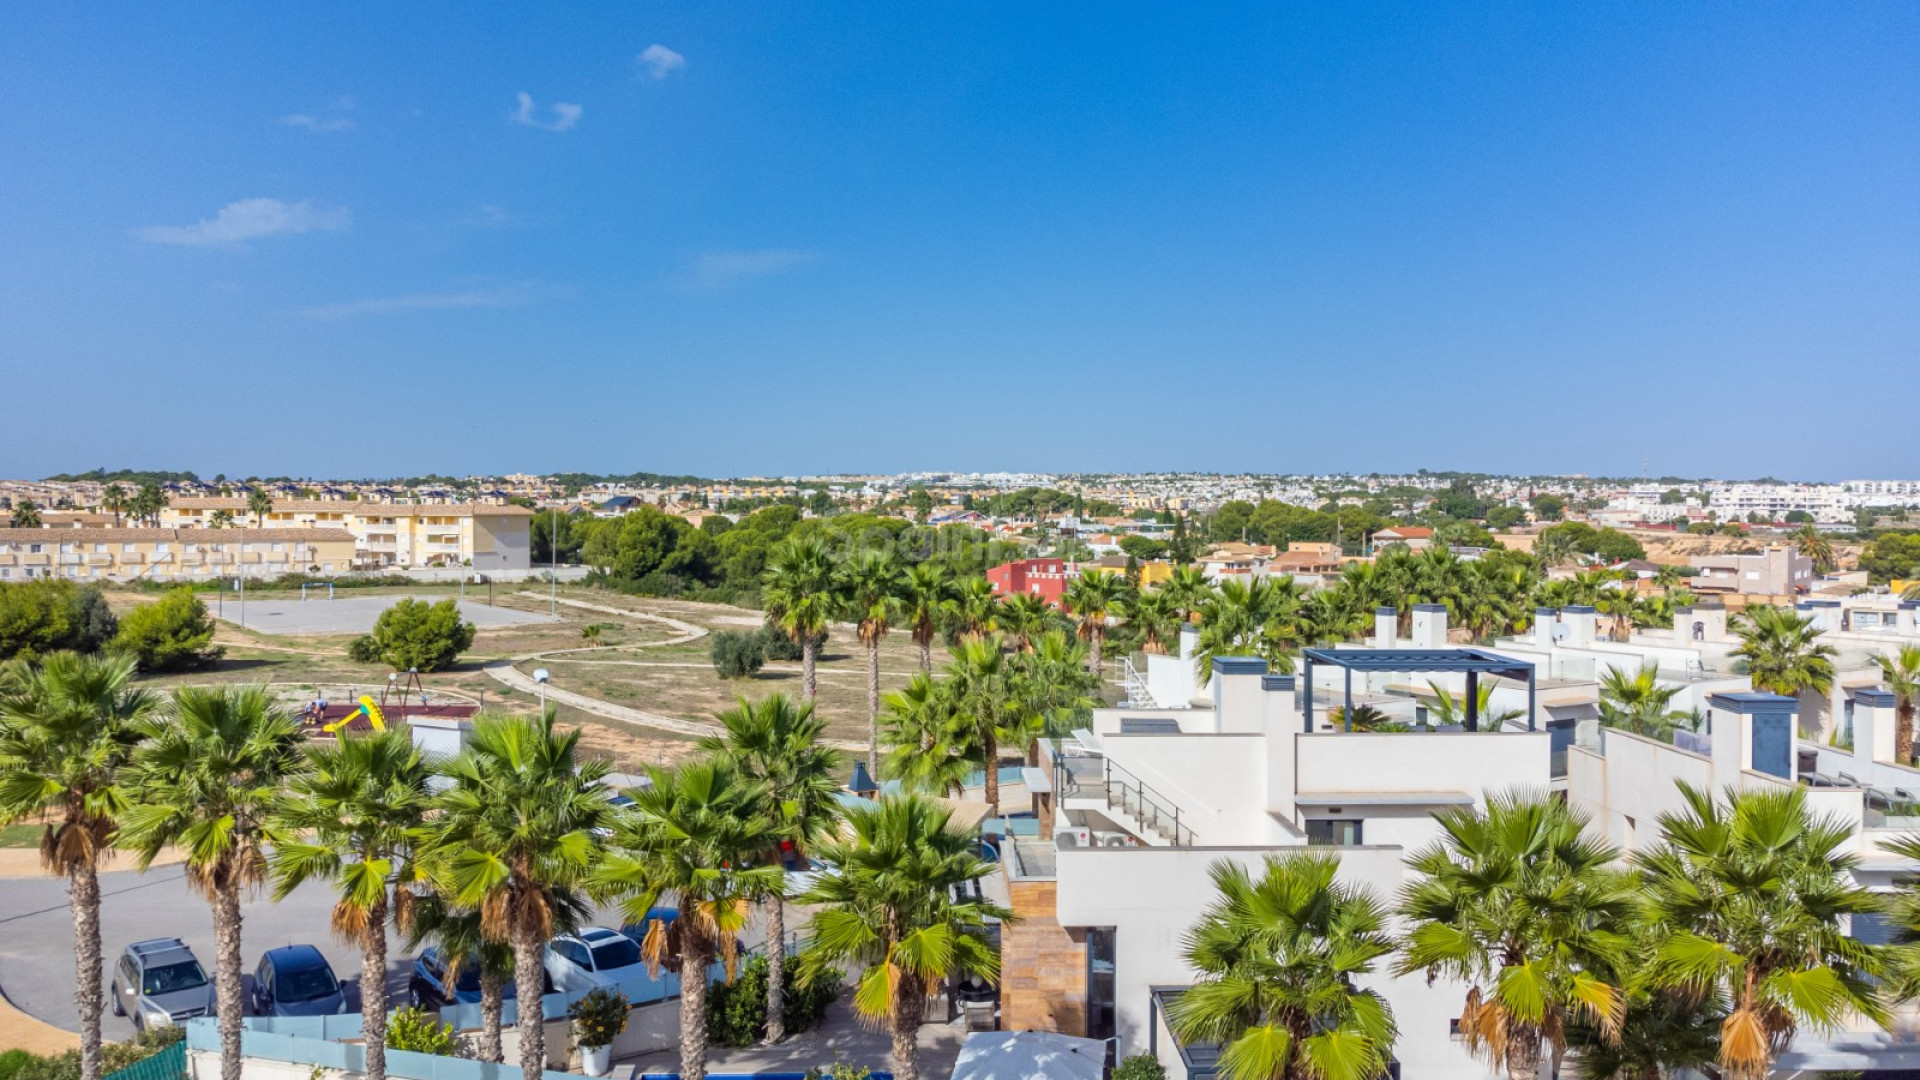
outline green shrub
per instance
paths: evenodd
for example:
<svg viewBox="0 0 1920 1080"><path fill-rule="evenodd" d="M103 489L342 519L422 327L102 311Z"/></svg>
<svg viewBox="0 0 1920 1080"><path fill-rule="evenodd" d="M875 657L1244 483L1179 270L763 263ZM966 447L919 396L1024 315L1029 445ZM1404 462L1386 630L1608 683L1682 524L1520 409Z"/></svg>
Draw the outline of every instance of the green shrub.
<svg viewBox="0 0 1920 1080"><path fill-rule="evenodd" d="M416 670L424 673L442 670L452 665L463 651L471 647L475 632L474 625L461 620L456 601L450 598L433 604L418 600L405 598L381 613L371 634L378 659L397 671Z"/></svg>
<svg viewBox="0 0 1920 1080"><path fill-rule="evenodd" d="M205 606L189 589L181 588L169 592L157 601L137 607L122 620L112 647L134 654L140 670L147 672L181 671L208 666L224 654L224 649L212 645L214 623Z"/></svg>
<svg viewBox="0 0 1920 1080"><path fill-rule="evenodd" d="M381 651L378 643L371 634L363 634L352 639L347 645L346 654L350 660L361 663L378 663L381 658Z"/></svg>
<svg viewBox="0 0 1920 1080"><path fill-rule="evenodd" d="M837 1059L833 1064L826 1066L817 1066L809 1069L804 1075L805 1080L867 1080L871 1075L871 1069L865 1066L854 1065Z"/></svg>
<svg viewBox="0 0 1920 1080"><path fill-rule="evenodd" d="M766 994L769 966L765 955L757 954L746 960L733 984L716 984L710 989L707 1004L708 1039L716 1045L739 1047L754 1046L764 1037L766 1024ZM791 1035L816 1026L842 988L838 975L822 975L806 986L798 979L798 964L790 960L785 966L783 981L785 988L783 1015L787 1033Z"/></svg>
<svg viewBox="0 0 1920 1080"><path fill-rule="evenodd" d="M78 1080L81 1072L78 1048L43 1057L17 1049L0 1055L0 1080ZM183 1030L173 1025L148 1029L130 1042L107 1043L102 1046L103 1072L110 1074L143 1060L180 1041L184 1035Z"/></svg>
<svg viewBox="0 0 1920 1080"><path fill-rule="evenodd" d="M117 623L99 585L79 586L68 580L44 578L20 583L0 583L0 660L20 655L30 659L58 650L94 652L108 644L117 632Z"/></svg>
<svg viewBox="0 0 1920 1080"><path fill-rule="evenodd" d="M588 1048L610 1046L615 1038L625 1030L630 1014L630 1004L618 991L603 988L594 990L569 1006L569 1015L575 1023L580 1045Z"/></svg>
<svg viewBox="0 0 1920 1080"><path fill-rule="evenodd" d="M765 661L764 649L760 634L756 632L716 631L710 637L710 656L715 670L723 679L749 679L760 671Z"/></svg>
<svg viewBox="0 0 1920 1080"><path fill-rule="evenodd" d="M789 635L775 627L763 627L758 633L763 645L763 655L767 661L798 662L803 658L802 646ZM820 633L814 640L816 656L828 637L826 633Z"/></svg>
<svg viewBox="0 0 1920 1080"><path fill-rule="evenodd" d="M13 1080L20 1071L38 1060L35 1055L21 1049L12 1049L0 1054L0 1080Z"/></svg>
<svg viewBox="0 0 1920 1080"><path fill-rule="evenodd" d="M456 1057L461 1044L451 1024L440 1024L416 1006L397 1010L389 1016L386 1036L388 1049Z"/></svg>
<svg viewBox="0 0 1920 1080"><path fill-rule="evenodd" d="M1136 1054L1123 1059L1112 1072L1110 1080L1166 1080L1166 1069L1155 1056L1147 1054Z"/></svg>

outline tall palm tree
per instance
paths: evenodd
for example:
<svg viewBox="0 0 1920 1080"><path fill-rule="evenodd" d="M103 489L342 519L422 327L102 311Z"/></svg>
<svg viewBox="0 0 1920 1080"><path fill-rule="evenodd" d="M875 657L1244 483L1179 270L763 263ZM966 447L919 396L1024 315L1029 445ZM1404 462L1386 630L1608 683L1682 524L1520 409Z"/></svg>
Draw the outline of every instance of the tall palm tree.
<svg viewBox="0 0 1920 1080"><path fill-rule="evenodd" d="M1895 757L1898 764L1907 765L1913 761L1914 729L1916 702L1920 702L1920 646L1904 645L1893 655L1877 655L1874 660L1882 670L1882 678L1896 698Z"/></svg>
<svg viewBox="0 0 1920 1080"><path fill-rule="evenodd" d="M289 784L290 797L281 806L283 836L269 858L277 902L311 879L332 880L338 893L330 921L335 935L362 951L360 987L365 1045L365 1074L369 1080L384 1080L386 1072L387 962L387 924L390 918L404 931L410 928L415 884L423 877L415 856L428 810L431 770L404 727L359 736L345 735L334 745L316 744L309 749L309 769Z"/></svg>
<svg viewBox="0 0 1920 1080"><path fill-rule="evenodd" d="M263 489L255 488L248 493L247 500L247 509L254 516L256 528L264 526L265 516L273 510L273 499Z"/></svg>
<svg viewBox="0 0 1920 1080"><path fill-rule="evenodd" d="M762 596L768 618L802 648L803 694L810 701L816 697L817 643L826 631L836 603L836 571L825 542L816 536L793 536L773 548L764 574Z"/></svg>
<svg viewBox="0 0 1920 1080"><path fill-rule="evenodd" d="M1097 675L1103 674L1103 647L1108 631L1108 620L1119 608L1130 587L1124 576L1089 569L1083 571L1066 586L1063 599L1077 620L1079 636L1090 643L1088 666Z"/></svg>
<svg viewBox="0 0 1920 1080"><path fill-rule="evenodd" d="M1792 540L1797 553L1811 560L1816 574L1830 574L1836 567L1835 550L1831 540L1819 531L1813 523L1803 525L1792 534Z"/></svg>
<svg viewBox="0 0 1920 1080"><path fill-rule="evenodd" d="M285 785L304 769L303 739L297 722L264 688L185 688L174 690L164 715L146 718L137 726L143 739L124 778L130 802L122 818L119 842L136 853L143 870L170 844L184 849L188 883L211 903L215 937L215 987L221 1039L223 1080L239 1080L241 1073L242 972L240 899L265 880L268 850L282 838L276 825Z"/></svg>
<svg viewBox="0 0 1920 1080"><path fill-rule="evenodd" d="M856 1013L890 1029L892 1071L897 1080L920 1080L916 1040L929 991L951 976L968 973L997 978L1000 955L982 936L990 919L1013 923L1014 912L955 888L996 872L996 865L978 857L975 838L951 822L951 811L926 798L905 794L850 809L843 832L815 853L828 868L798 901L821 908L810 921L814 940L802 956L802 977L817 978L853 963L861 967L852 1001Z"/></svg>
<svg viewBox="0 0 1920 1080"><path fill-rule="evenodd" d="M1087 647L1058 629L1043 633L1030 651L1010 657L1014 678L1012 688L1016 703L1009 726L1027 728L1028 736L1024 741L1028 765L1038 765L1038 741L1040 737L1065 738L1090 709L1102 703L1098 695L1102 681L1085 664Z"/></svg>
<svg viewBox="0 0 1920 1080"><path fill-rule="evenodd" d="M1160 586L1158 591L1165 595L1172 606L1179 623L1191 623L1215 591L1202 568L1190 565L1182 565L1174 568L1166 582Z"/></svg>
<svg viewBox="0 0 1920 1080"><path fill-rule="evenodd" d="M1180 621L1172 598L1164 588L1154 589L1134 589L1127 594L1121 607L1121 614L1129 631L1139 634L1142 652L1167 655L1170 646L1177 646L1177 634Z"/></svg>
<svg viewBox="0 0 1920 1080"><path fill-rule="evenodd" d="M716 715L726 735L702 739L701 750L720 756L746 779L763 785L761 815L771 823L774 844L789 846L796 857L804 858L806 851L830 831L839 817L838 753L824 744L826 722L814 714L812 703L795 703L782 694L773 694L755 704L741 698L733 709ZM768 978L766 1043L773 1044L784 1039L785 893L781 888L768 896ZM777 868L783 859L777 846L762 854Z"/></svg>
<svg viewBox="0 0 1920 1080"><path fill-rule="evenodd" d="M1337 883L1338 860L1323 854L1297 854L1284 857L1269 855L1257 880L1238 862L1215 861L1210 872L1219 896L1185 937L1186 959L1201 975L1169 1006L1168 1022L1185 1042L1218 1044L1220 1074L1230 1080L1369 1080L1386 1076L1397 1030L1389 1005L1375 992L1352 985L1393 949L1385 906L1368 890Z"/></svg>
<svg viewBox="0 0 1920 1080"><path fill-rule="evenodd" d="M1803 693L1827 694L1835 674L1833 659L1837 654L1835 648L1820 641L1821 632L1811 619L1803 618L1787 608L1764 606L1745 609L1734 627L1742 642L1731 654L1746 661L1752 685L1757 689L1796 698Z"/></svg>
<svg viewBox="0 0 1920 1080"><path fill-rule="evenodd" d="M996 620L998 626L1016 649L1023 652L1031 648L1034 640L1050 626L1063 621L1060 614L1039 595L1031 593L1020 593L1011 596L1001 603Z"/></svg>
<svg viewBox="0 0 1920 1080"><path fill-rule="evenodd" d="M1718 1065L1729 1080L1765 1080L1800 1028L1830 1029L1854 1014L1885 1026L1890 1018L1879 982L1891 970L1888 950L1850 938L1841 924L1850 917L1881 911L1881 901L1853 880L1852 831L1842 823L1815 817L1807 808L1804 789L1728 791L1723 799L1682 783L1686 810L1661 815L1661 844L1638 857L1643 920L1657 929L1657 938L1648 972L1653 984L1719 1003L1725 1012L1719 1030Z"/></svg>
<svg viewBox="0 0 1920 1080"><path fill-rule="evenodd" d="M1293 624L1298 605L1298 591L1291 578L1268 578L1247 582L1225 581L1202 607L1197 656L1199 661L1197 676L1203 683L1211 678L1214 659L1221 656L1242 655L1265 656L1275 672L1292 671L1289 642L1298 636Z"/></svg>
<svg viewBox="0 0 1920 1080"><path fill-rule="evenodd" d="M952 685L920 672L903 689L887 694L884 705L882 738L887 747L880 775L900 781L905 790L933 795L961 794L969 774L983 763L975 726L957 704Z"/></svg>
<svg viewBox="0 0 1920 1080"><path fill-rule="evenodd" d="M999 814L999 750L1009 732L1019 741L1029 734L1028 713L1023 712L1014 683L1017 674L997 635L986 639L964 641L953 650L953 661L949 666L947 683L971 735L969 744L977 747L984 770L984 797L995 815Z"/></svg>
<svg viewBox="0 0 1920 1080"><path fill-rule="evenodd" d="M1621 668L1610 668L1601 676L1599 704L1602 722L1608 726L1663 740L1670 738L1674 730L1689 714L1672 707L1672 701L1680 692L1680 687L1663 687L1658 683L1658 663L1647 663L1633 673Z"/></svg>
<svg viewBox="0 0 1920 1080"><path fill-rule="evenodd" d="M1313 591L1303 599L1298 615L1300 637L1304 645L1315 646L1334 644L1351 640L1363 634L1371 624L1370 614L1355 607L1343 584Z"/></svg>
<svg viewBox="0 0 1920 1080"><path fill-rule="evenodd" d="M126 489L118 483L110 483L104 488L101 503L101 508L114 515L114 527L120 527L122 513L127 509L129 498Z"/></svg>
<svg viewBox="0 0 1920 1080"><path fill-rule="evenodd" d="M1620 933L1632 911L1632 882L1609 866L1620 854L1613 847L1585 832L1586 816L1551 798L1512 792L1490 796L1485 809L1455 807L1435 814L1444 836L1407 858L1417 877L1402 890L1400 909L1410 928L1398 972L1456 977L1469 985L1460 1025L1470 1047L1515 1080L1530 1080L1538 1074L1543 1046L1551 1049L1556 1065L1566 1048L1566 1026L1577 1017L1596 1025L1606 1040L1617 1040L1625 1007L1621 987L1610 980L1627 943Z"/></svg>
<svg viewBox="0 0 1920 1080"><path fill-rule="evenodd" d="M481 1031L476 1052L480 1061L498 1064L502 1058L501 1030L506 988L514 977L513 952L507 944L486 938L479 910L451 905L440 893L427 892L415 900L411 924L406 933L406 950L416 953L429 944L437 950L449 985L456 985L463 978L467 964L478 965L481 1014Z"/></svg>
<svg viewBox="0 0 1920 1080"><path fill-rule="evenodd" d="M928 560L915 564L908 569L904 577L902 594L903 618L910 629L911 637L919 649L922 671L932 673L931 653L932 643L942 623L951 616L953 608L953 578L945 564Z"/></svg>
<svg viewBox="0 0 1920 1080"><path fill-rule="evenodd" d="M869 717L868 767L878 771L878 721L880 705L879 648L893 621L901 615L905 573L891 549L863 549L851 556L839 568L838 589L845 616L855 623L857 635L866 652Z"/></svg>
<svg viewBox="0 0 1920 1080"><path fill-rule="evenodd" d="M568 898L584 885L598 850L595 832L612 817L603 780L608 770L605 762L578 756L579 730L556 731L553 709L540 717L482 716L476 719L466 749L440 768L448 784L434 799L436 821L425 856L437 887L455 907L478 910L485 939L511 946L518 1002L520 1062L526 1080L538 1080L547 1060L542 1011L537 1005L543 993L543 949L555 930L567 926Z"/></svg>
<svg viewBox="0 0 1920 1080"><path fill-rule="evenodd" d="M956 586L953 597L953 624L960 639L979 640L995 629L1002 605L991 584L985 577L974 576L962 579Z"/></svg>
<svg viewBox="0 0 1920 1080"><path fill-rule="evenodd" d="M1619 582L1614 587L1601 590L1599 599L1596 606L1612 619L1612 634L1615 641L1624 642L1629 639L1637 619L1647 614L1647 605L1631 582Z"/></svg>
<svg viewBox="0 0 1920 1080"><path fill-rule="evenodd" d="M82 657L68 651L47 655L37 667L19 663L0 681L0 824L32 819L46 821L39 849L44 868L67 878L76 962L76 1004L81 1025L81 1080L98 1080L102 1074L100 973L102 964L98 870L100 856L112 844L125 801L117 784L140 738L140 724L157 704L149 692L133 688L134 664L132 656Z"/></svg>
<svg viewBox="0 0 1920 1080"><path fill-rule="evenodd" d="M756 860L779 836L775 823L756 811L769 796L764 783L750 780L721 760L698 760L671 770L650 768L651 785L634 791L635 809L616 827L610 850L592 875L592 890L603 898L618 899L628 921L648 924L641 950L656 971L662 964L678 972L681 981L680 1076L685 1080L705 1080L707 1061L706 1008L708 973L717 956L724 961L729 982L737 969L737 942L750 904L783 891L784 871ZM665 895L672 895L680 911L671 923L646 917Z"/></svg>

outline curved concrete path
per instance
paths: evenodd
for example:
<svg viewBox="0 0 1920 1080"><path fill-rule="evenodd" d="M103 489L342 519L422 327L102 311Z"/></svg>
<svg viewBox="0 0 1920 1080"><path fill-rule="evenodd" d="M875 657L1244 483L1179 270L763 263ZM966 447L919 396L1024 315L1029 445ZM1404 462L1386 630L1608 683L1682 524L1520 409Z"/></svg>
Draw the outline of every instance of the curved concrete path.
<svg viewBox="0 0 1920 1080"><path fill-rule="evenodd" d="M598 716L632 726L697 737L723 735L723 729L717 724L688 720L615 704L562 688L550 682L545 687L545 698ZM661 623L677 631L680 636L641 647L683 644L707 636L710 632L706 628L665 616L562 598L557 603L573 608ZM540 685L513 665L521 662L563 654L598 651L594 646L576 649L543 651L488 664L482 669L491 677L511 688L537 697L542 693ZM837 749L864 754L867 748L864 742L829 740L827 744ZM537 593L523 591L520 595L538 597Z"/></svg>

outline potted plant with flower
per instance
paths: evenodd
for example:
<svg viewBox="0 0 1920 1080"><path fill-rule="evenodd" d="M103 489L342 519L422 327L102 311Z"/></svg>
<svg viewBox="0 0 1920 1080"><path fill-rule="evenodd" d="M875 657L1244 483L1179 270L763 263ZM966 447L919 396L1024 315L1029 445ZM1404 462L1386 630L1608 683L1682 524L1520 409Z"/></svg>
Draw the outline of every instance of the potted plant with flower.
<svg viewBox="0 0 1920 1080"><path fill-rule="evenodd" d="M592 991L572 1004L569 1010L582 1052L583 1068L587 1075L597 1077L608 1075L611 1068L611 1046L615 1038L623 1032L628 1022L630 1005L624 996L612 989L603 988Z"/></svg>

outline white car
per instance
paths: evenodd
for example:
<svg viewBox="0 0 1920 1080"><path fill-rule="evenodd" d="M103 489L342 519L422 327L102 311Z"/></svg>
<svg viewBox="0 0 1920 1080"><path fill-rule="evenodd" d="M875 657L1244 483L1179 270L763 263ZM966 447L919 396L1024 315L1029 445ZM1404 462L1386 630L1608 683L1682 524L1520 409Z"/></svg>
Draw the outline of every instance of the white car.
<svg viewBox="0 0 1920 1080"><path fill-rule="evenodd" d="M646 969L639 946L630 938L616 930L600 927L586 927L575 933L556 936L549 942L545 952L544 964L554 990L561 993L583 992L613 985L623 980L643 975Z"/></svg>

